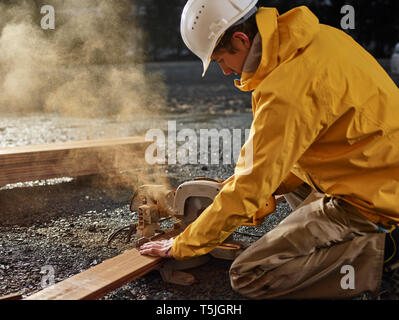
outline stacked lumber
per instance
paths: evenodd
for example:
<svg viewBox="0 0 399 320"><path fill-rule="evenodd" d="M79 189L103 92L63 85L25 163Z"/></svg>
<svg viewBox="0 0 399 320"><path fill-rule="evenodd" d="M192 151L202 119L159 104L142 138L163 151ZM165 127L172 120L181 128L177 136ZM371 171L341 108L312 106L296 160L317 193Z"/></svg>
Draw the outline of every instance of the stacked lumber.
<svg viewBox="0 0 399 320"><path fill-rule="evenodd" d="M7 148L0 148L0 186L11 183L39 180L63 177L73 177L85 175L97 174L105 172L131 169L137 167L139 160L144 161L144 156L145 150L149 144L143 137L127 137L121 138L81 141L44 145L38 145Z"/></svg>

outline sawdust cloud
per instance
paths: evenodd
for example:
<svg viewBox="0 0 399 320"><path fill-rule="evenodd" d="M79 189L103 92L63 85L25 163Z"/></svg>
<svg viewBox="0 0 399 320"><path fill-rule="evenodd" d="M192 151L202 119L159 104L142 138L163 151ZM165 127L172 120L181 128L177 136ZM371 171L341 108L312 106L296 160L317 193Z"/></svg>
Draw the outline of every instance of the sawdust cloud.
<svg viewBox="0 0 399 320"><path fill-rule="evenodd" d="M143 115L161 114L165 103L165 87L160 74L149 74L144 68L145 53L142 48L143 32L129 14L132 9L132 2L128 0L56 0L40 1L26 0L0 1L0 114L50 113L62 117L104 118L111 117L125 122L131 119L136 119ZM149 175L139 174L136 171L134 181L129 175L119 176L108 176L102 180L108 186L137 184L154 182ZM39 24L43 16L40 12L41 5L52 5L55 10L55 30L43 30ZM149 168L143 160L139 166ZM126 159L126 161L140 161L136 159Z"/></svg>
<svg viewBox="0 0 399 320"><path fill-rule="evenodd" d="M164 101L164 87L159 75L145 73L142 62L145 57L141 49L142 31L128 16L132 9L131 0L92 0L46 1L46 4L54 5L56 26L54 30L43 30L40 26L41 17L39 1L18 0L5 4L0 2L0 111L5 112L48 111L70 116L95 116L122 115L127 117L136 112L142 113L160 109ZM132 55L126 56L130 49Z"/></svg>

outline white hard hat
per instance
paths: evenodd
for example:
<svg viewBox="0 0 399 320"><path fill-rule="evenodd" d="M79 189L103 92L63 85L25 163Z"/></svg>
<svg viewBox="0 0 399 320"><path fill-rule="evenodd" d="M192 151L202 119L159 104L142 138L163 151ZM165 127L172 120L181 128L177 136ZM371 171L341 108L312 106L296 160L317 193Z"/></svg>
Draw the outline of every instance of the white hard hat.
<svg viewBox="0 0 399 320"><path fill-rule="evenodd" d="M258 0L189 0L186 4L182 13L181 22L181 34L184 42L189 49L203 61L203 72L202 76L204 76L208 68L211 61L211 56L219 39L227 29L236 24L242 23L253 14L257 11L256 4Z"/></svg>

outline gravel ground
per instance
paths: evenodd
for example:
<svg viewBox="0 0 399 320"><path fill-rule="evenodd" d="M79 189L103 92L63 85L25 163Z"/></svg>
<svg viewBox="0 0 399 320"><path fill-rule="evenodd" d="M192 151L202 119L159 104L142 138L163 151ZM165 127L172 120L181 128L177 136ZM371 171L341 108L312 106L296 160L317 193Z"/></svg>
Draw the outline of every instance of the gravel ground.
<svg viewBox="0 0 399 320"><path fill-rule="evenodd" d="M127 244L116 242L113 248L106 247L106 239L112 231L137 219L136 213L129 212L129 203L133 190L128 188L100 188L95 178L65 178L14 184L0 187L0 296L18 292L27 296L41 289L46 266L52 266L56 283L133 247L133 243ZM151 127L167 129L167 120L177 120L177 128L190 128L198 133L200 129L223 128L249 128L251 121L250 96L239 92L232 85L231 78L225 79L213 66L205 80L200 77L201 69L200 63L156 63L148 66L150 71L162 71L169 90L167 114L125 123L112 119L93 119L63 118L50 114L17 116L11 115L0 118L0 147L48 143L116 136L142 134ZM156 270L105 296L105 300L174 300L187 299L192 300L213 299L224 300L245 298L235 293L230 286L228 272L231 262L212 258L209 262L190 271L197 279L196 283L188 287L164 283ZM181 165L160 166L160 173L168 179L173 187L196 176L205 176L213 178L228 178L233 172L234 167L230 164L216 165ZM258 227L240 227L237 231L261 235L269 231L291 212L287 203L281 203L275 212ZM235 239L251 243L259 238L234 233ZM366 294L357 299L370 299Z"/></svg>

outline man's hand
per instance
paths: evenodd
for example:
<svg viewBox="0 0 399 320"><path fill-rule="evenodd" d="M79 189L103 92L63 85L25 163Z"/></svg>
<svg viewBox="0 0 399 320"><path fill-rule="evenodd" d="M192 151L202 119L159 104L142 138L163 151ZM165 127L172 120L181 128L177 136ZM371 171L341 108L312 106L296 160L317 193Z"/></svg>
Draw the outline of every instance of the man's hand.
<svg viewBox="0 0 399 320"><path fill-rule="evenodd" d="M172 256L172 247L174 239L175 238L171 238L168 240L164 240L148 242L144 244L140 247L140 253L144 255L158 256L167 258L171 258Z"/></svg>

